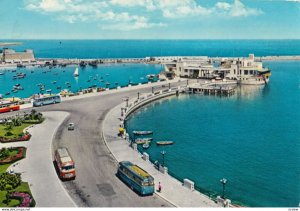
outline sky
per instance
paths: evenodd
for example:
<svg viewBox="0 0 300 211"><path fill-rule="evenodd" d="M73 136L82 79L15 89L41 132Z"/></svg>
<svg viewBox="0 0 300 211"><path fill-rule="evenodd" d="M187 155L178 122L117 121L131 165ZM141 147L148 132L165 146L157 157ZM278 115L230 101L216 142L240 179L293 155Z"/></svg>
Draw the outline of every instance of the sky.
<svg viewBox="0 0 300 211"><path fill-rule="evenodd" d="M0 39L300 39L300 0L0 0Z"/></svg>

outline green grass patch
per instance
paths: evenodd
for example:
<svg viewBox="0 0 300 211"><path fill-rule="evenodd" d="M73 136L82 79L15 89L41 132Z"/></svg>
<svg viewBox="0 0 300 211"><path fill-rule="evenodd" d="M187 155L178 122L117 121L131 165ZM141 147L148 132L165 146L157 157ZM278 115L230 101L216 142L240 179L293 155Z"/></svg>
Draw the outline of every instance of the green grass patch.
<svg viewBox="0 0 300 211"><path fill-rule="evenodd" d="M0 191L0 207L14 207L20 204L20 201L15 199L11 199L10 203L8 205L2 202L6 199L6 196L7 192L5 191ZM11 191L14 192L26 192L30 194L31 196L32 194L30 190L29 186L27 182L21 182L21 184L16 188Z"/></svg>
<svg viewBox="0 0 300 211"><path fill-rule="evenodd" d="M26 192L31 194L32 196L28 183L26 182L21 182L21 185L20 185L16 188L12 191L14 192Z"/></svg>
<svg viewBox="0 0 300 211"><path fill-rule="evenodd" d="M6 171L10 165L13 165L11 164L2 164L4 165L0 165L0 174L1 174L5 172L6 172Z"/></svg>
<svg viewBox="0 0 300 211"><path fill-rule="evenodd" d="M3 137L11 139L17 138L22 134L24 129L27 127L31 126L33 124L31 123L24 123L20 126L13 126L11 130L7 130L7 126L3 124L0 125L0 137ZM9 136L5 136L5 135L8 131L9 131L13 134Z"/></svg>
<svg viewBox="0 0 300 211"><path fill-rule="evenodd" d="M15 199L11 199L11 200L8 205L3 202L6 198L6 196L7 192L5 191L0 191L0 207L15 207L20 204L20 201Z"/></svg>

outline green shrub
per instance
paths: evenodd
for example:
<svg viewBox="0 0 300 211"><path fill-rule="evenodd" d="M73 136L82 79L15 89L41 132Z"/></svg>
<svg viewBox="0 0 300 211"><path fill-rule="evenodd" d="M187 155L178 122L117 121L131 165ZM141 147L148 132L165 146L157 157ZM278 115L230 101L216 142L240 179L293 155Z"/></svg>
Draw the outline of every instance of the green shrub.
<svg viewBox="0 0 300 211"><path fill-rule="evenodd" d="M12 136L14 134L10 131L7 131L5 134L5 136Z"/></svg>
<svg viewBox="0 0 300 211"><path fill-rule="evenodd" d="M5 188L11 187L13 189L20 185L21 183L21 174L18 173L14 174L10 174L6 172L0 175L0 190L8 190Z"/></svg>
<svg viewBox="0 0 300 211"><path fill-rule="evenodd" d="M2 148L0 151L0 159L3 159L8 157L9 155L9 150L5 149L7 148Z"/></svg>

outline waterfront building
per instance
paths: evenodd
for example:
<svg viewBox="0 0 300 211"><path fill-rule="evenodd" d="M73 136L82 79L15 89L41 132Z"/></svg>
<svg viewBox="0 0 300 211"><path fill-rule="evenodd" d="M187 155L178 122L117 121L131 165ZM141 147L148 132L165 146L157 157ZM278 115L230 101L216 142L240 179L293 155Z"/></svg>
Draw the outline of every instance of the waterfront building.
<svg viewBox="0 0 300 211"><path fill-rule="evenodd" d="M208 57L204 56L200 56L202 57L166 57L163 61L162 57L161 60L165 67L165 73L168 74L172 73L174 75L179 77L190 78L209 78L213 76L212 74L214 70L214 68L210 61ZM170 62L170 58L175 59L171 61Z"/></svg>
<svg viewBox="0 0 300 211"><path fill-rule="evenodd" d="M263 67L262 62L255 61L255 57L254 54L249 54L248 58L226 59L221 60L220 65L218 69L216 69L215 74L219 74L219 77L232 80L236 80L239 84L247 84L251 85L252 84L254 85L265 84L269 82L269 77L271 76L271 72L268 68Z"/></svg>
<svg viewBox="0 0 300 211"><path fill-rule="evenodd" d="M241 84L252 84L256 85L268 83L271 73L269 69L263 67L262 62L256 61L254 54L250 54L248 58L222 58L214 59L206 57L181 57L177 58L173 57L171 58L175 60L162 62L165 66L165 70L164 72L167 77L172 74L178 77L189 78L219 79L233 80Z"/></svg>
<svg viewBox="0 0 300 211"><path fill-rule="evenodd" d="M23 52L16 52L16 51L12 49L4 48L2 53L1 60L2 62L7 63L15 64L15 63L19 64L18 63L22 64L23 63L28 63L35 62L35 59L33 50L28 49Z"/></svg>

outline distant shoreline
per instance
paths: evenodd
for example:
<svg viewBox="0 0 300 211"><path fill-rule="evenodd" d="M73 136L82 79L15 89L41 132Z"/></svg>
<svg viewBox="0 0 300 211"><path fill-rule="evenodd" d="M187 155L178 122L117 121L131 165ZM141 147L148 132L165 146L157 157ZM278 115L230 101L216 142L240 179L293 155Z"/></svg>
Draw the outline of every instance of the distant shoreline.
<svg viewBox="0 0 300 211"><path fill-rule="evenodd" d="M169 58L173 56L167 56L165 57L155 57L133 58L92 58L88 59L62 58L36 58L36 62L26 63L22 63L22 65L26 66L45 65L46 63L55 61L57 65L79 65L81 61L82 62L101 61L103 62L99 64L113 64L136 63L157 64L163 64L165 63L155 60L157 61L150 61L149 58ZM283 61L300 60L300 55L294 55L292 56L269 56L255 57L256 62L257 61ZM17 67L18 63L0 63L0 68ZM208 59L217 60L219 60L223 58L231 59L240 58L238 57L208 57ZM180 56L183 57L191 57L189 56Z"/></svg>

